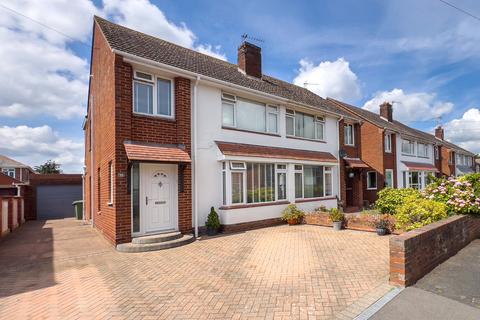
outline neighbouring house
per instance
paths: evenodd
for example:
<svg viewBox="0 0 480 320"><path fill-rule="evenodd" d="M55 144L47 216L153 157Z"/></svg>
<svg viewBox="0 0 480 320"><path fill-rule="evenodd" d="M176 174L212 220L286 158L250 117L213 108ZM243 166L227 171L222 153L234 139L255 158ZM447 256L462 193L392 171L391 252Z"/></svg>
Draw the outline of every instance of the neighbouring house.
<svg viewBox="0 0 480 320"><path fill-rule="evenodd" d="M444 139L444 129L440 126L435 127L435 137L441 142L442 146L442 160L441 171L443 175L450 176L459 176L467 174L476 172L475 165L475 154L456 145Z"/></svg>
<svg viewBox="0 0 480 320"><path fill-rule="evenodd" d="M87 118L84 124L85 136L85 196L86 218L116 246L146 235L174 231L197 234L203 228L211 207L216 208L226 231L277 224L282 211L289 203L295 203L302 209L311 210L321 206L336 207L346 194L341 190L344 180L339 163L340 135L345 126L353 125L352 139L357 139L358 117L307 90L263 74L261 48L247 42L242 43L238 49L238 64L232 64L95 17L93 29L93 42ZM353 141L348 140L345 158L354 173L365 166ZM351 200L353 205L359 205L361 200Z"/></svg>
<svg viewBox="0 0 480 320"><path fill-rule="evenodd" d="M19 181L23 183L29 183L30 175L34 172L32 168L8 157L0 154L0 172Z"/></svg>
<svg viewBox="0 0 480 320"><path fill-rule="evenodd" d="M475 158L475 168L476 168L475 172L480 173L480 157L478 154Z"/></svg>
<svg viewBox="0 0 480 320"><path fill-rule="evenodd" d="M0 173L0 196L15 196L20 194L18 185L22 183L21 182L12 177L7 175L3 173Z"/></svg>

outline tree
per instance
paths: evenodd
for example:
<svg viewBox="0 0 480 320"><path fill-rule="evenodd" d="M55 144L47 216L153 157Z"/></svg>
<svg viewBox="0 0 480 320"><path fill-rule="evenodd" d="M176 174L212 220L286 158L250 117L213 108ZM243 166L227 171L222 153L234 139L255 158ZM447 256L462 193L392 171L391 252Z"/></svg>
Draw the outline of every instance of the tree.
<svg viewBox="0 0 480 320"><path fill-rule="evenodd" d="M37 166L34 167L34 168L37 173L44 174L59 174L63 171L60 168L61 165L52 160L49 160L44 163L44 164Z"/></svg>

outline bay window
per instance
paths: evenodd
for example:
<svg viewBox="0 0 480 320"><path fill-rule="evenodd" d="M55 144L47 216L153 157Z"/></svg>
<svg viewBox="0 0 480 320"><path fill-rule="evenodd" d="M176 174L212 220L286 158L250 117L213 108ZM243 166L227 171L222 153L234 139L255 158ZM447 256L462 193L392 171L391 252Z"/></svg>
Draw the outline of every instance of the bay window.
<svg viewBox="0 0 480 320"><path fill-rule="evenodd" d="M309 139L316 140L324 140L325 130L325 119L322 117L310 115L300 112L288 109L287 108L286 115L286 132L287 136L292 136Z"/></svg>
<svg viewBox="0 0 480 320"><path fill-rule="evenodd" d="M408 155L414 155L414 142L409 140L402 140L402 153Z"/></svg>
<svg viewBox="0 0 480 320"><path fill-rule="evenodd" d="M287 191L286 186L287 186L286 182L287 176L287 169L285 164L278 164L277 167L277 200L286 200L287 198Z"/></svg>
<svg viewBox="0 0 480 320"><path fill-rule="evenodd" d="M278 107L258 102L237 97L233 95L222 93L222 126L229 127L258 132L278 133Z"/></svg>
<svg viewBox="0 0 480 320"><path fill-rule="evenodd" d="M134 71L133 90L133 108L135 113L138 113L152 115L167 117L173 117L173 86L171 80L153 76L153 75L144 72Z"/></svg>
<svg viewBox="0 0 480 320"><path fill-rule="evenodd" d="M304 165L295 165L295 198L299 199L318 198L332 195L332 174L331 167Z"/></svg>

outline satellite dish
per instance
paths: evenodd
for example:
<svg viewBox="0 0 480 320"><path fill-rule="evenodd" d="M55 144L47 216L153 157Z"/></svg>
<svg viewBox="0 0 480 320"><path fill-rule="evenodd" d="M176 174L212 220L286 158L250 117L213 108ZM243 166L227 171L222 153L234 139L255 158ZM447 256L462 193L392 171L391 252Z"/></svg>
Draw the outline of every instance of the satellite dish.
<svg viewBox="0 0 480 320"><path fill-rule="evenodd" d="M340 149L339 152L339 156L340 158L344 158L348 155L347 154L346 150L342 149Z"/></svg>

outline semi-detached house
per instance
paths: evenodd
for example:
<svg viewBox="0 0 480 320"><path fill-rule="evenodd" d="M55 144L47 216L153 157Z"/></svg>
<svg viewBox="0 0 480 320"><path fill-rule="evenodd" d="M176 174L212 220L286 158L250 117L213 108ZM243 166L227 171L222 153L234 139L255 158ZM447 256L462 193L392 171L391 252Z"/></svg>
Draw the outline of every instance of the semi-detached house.
<svg viewBox="0 0 480 320"><path fill-rule="evenodd" d="M277 223L282 210L290 203L295 203L302 209L309 210L322 206L333 208L342 200L341 182L345 173L339 164L340 126L357 124L357 117L305 89L263 74L260 48L245 41L238 49L238 66L95 17L94 21L88 113L85 123L86 166L85 193L86 217L116 246L148 235L165 232L197 233L203 228L211 207L217 209L225 229L233 230ZM361 161L358 155L351 162L358 165Z"/></svg>
<svg viewBox="0 0 480 320"><path fill-rule="evenodd" d="M372 170L367 170L363 193L366 203L372 203L376 200L378 191L385 187L422 189L428 184L430 176L458 176L475 171L473 159L474 154L459 147L454 144L444 140L444 129L440 126L435 129L435 136L408 126L394 119L393 108L392 104L386 102L379 106L379 114L332 99L328 100L361 119L360 129L361 151L361 158Z"/></svg>

